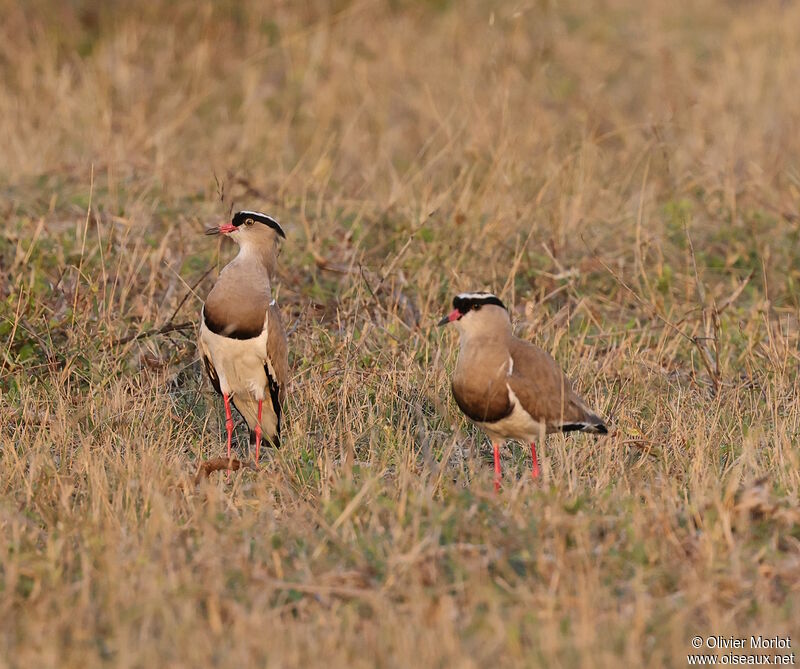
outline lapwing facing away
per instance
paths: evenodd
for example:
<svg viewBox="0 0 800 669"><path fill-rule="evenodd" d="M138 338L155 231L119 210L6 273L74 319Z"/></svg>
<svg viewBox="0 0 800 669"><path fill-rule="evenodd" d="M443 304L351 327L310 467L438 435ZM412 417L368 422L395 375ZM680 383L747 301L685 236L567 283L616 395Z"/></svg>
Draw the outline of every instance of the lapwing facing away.
<svg viewBox="0 0 800 669"><path fill-rule="evenodd" d="M272 298L270 279L274 272L278 254L279 238L285 238L285 233L277 221L264 214L251 211L240 211L234 215L231 222L206 230L207 235L221 234L229 237L239 245L239 253L221 272L202 309L198 346L207 372L213 386L224 398L227 435L227 454L230 461L233 424L230 401L249 425L251 446L255 444L257 465L262 436L274 446L279 445L283 401L288 372L288 351L286 335L278 307Z"/></svg>
<svg viewBox="0 0 800 669"><path fill-rule="evenodd" d="M460 350L451 386L453 395L462 412L488 435L494 446L495 490L499 490L501 474L499 448L508 439L530 443L532 456L532 478L538 478L539 472L535 441L542 442L546 433L574 431L607 434L606 426L572 389L568 380L550 355L536 346L513 336L509 313L502 301L490 292L461 293L453 299L453 311L439 322L440 326L454 322L460 334Z"/></svg>

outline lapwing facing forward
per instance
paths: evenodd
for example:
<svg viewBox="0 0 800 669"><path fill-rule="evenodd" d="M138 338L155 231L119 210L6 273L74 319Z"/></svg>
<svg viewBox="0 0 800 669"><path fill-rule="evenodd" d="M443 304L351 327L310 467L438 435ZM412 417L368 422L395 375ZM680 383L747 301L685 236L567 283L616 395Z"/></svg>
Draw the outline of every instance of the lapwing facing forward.
<svg viewBox="0 0 800 669"><path fill-rule="evenodd" d="M533 479L540 475L535 445L536 439L541 443L546 433L576 431L607 435L606 425L572 389L568 380L551 356L536 346L513 336L508 310L500 299L490 292L461 293L453 299L453 311L439 322L439 326L454 322L460 334L460 349L451 387L454 398L464 414L490 437L494 449L495 490L499 490L501 474L499 448L508 438L531 444Z"/></svg>
<svg viewBox="0 0 800 669"><path fill-rule="evenodd" d="M250 445L255 444L257 465L262 436L274 446L279 445L283 401L288 372L288 351L286 335L277 306L271 295L270 279L274 272L278 254L279 238L285 238L284 231L276 220L264 214L251 211L240 211L234 215L231 222L206 230L207 235L221 234L229 237L239 245L239 253L221 272L202 309L198 345L206 370L214 388L224 397L227 435L227 454L230 461L233 426L230 401L244 418L250 428Z"/></svg>

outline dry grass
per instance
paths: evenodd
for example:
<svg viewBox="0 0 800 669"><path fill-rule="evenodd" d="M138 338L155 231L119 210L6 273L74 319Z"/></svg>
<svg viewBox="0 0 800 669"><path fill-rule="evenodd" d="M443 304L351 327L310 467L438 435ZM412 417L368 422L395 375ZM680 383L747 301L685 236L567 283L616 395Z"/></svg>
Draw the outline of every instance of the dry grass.
<svg viewBox="0 0 800 669"><path fill-rule="evenodd" d="M234 3L61 3L3 3L0 31L0 416L0 666L440 666L685 666L692 635L800 634L798 311L800 304L800 108L797 104L800 8L796 2L534 2L513 4L428 2ZM196 320L201 297L233 250L197 234L234 206L265 209L288 229L277 294L291 335L292 382L284 447L258 472L245 470L192 485L198 462L223 453L221 410L196 361L193 328L150 332ZM456 348L453 334L431 328L457 290L492 288L514 306L515 329L552 352L615 431L608 439L552 436L543 449L543 481L530 483L527 450L515 445L505 454L506 489L494 497L488 444L459 414L447 391Z"/></svg>

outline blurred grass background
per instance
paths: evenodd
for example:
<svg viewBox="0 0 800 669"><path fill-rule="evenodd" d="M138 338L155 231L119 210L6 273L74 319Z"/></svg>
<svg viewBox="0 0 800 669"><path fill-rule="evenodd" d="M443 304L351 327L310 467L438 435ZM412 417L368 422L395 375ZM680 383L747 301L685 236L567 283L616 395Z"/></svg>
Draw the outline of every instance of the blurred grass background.
<svg viewBox="0 0 800 669"><path fill-rule="evenodd" d="M501 2L107 2L0 2L0 416L0 666L85 666L685 666L692 635L800 635L798 316L800 305L800 140L798 3L706 0L644 3L630 0ZM202 298L234 249L198 234L234 208L262 209L277 217L288 232L275 289L290 336L292 376L283 445L261 469L192 485L197 462L223 452L221 408L196 359L194 327ZM589 401L615 428L610 438L551 436L543 449L543 480L531 483L527 449L514 444L504 453L505 491L494 497L487 442L460 414L448 394L456 337L432 327L456 291L491 289L512 306L516 332L551 351Z"/></svg>

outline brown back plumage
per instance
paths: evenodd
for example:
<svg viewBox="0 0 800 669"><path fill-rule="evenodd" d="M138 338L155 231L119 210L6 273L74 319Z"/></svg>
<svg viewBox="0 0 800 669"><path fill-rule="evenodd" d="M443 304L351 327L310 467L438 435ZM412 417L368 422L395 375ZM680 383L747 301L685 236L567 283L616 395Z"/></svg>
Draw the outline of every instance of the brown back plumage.
<svg viewBox="0 0 800 669"><path fill-rule="evenodd" d="M522 407L537 421L545 424L548 432L562 431L568 426L587 431L603 425L602 420L592 412L572 389L570 382L554 360L547 352L528 342L512 336L509 351L514 362L513 372L508 379L508 385L517 397Z"/></svg>

